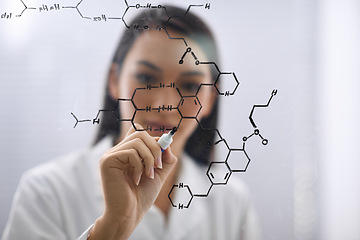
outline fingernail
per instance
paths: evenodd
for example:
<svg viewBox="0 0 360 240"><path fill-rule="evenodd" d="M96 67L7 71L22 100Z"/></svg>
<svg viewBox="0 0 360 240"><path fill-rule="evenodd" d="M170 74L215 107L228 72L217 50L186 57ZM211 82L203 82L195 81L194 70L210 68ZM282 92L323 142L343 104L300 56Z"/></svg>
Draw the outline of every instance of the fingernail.
<svg viewBox="0 0 360 240"><path fill-rule="evenodd" d="M153 165L150 169L150 178L153 179L154 179L154 169Z"/></svg>
<svg viewBox="0 0 360 240"><path fill-rule="evenodd" d="M157 158L157 164L158 168L162 169L162 163L161 158L159 155Z"/></svg>
<svg viewBox="0 0 360 240"><path fill-rule="evenodd" d="M138 176L136 181L136 185L140 185L139 184L141 178L141 174L140 176Z"/></svg>

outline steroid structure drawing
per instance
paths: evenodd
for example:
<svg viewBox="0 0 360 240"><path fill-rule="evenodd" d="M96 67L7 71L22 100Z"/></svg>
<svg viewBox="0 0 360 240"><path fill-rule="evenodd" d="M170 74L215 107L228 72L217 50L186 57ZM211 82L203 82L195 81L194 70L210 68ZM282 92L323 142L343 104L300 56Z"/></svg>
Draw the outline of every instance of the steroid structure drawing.
<svg viewBox="0 0 360 240"><path fill-rule="evenodd" d="M91 16L83 12L82 6L87 0L81 0L72 6L55 3L51 5L47 4L42 4L39 6L31 6L27 4L26 0L19 0L23 6L22 11L18 13L10 12L0 12L0 20L8 20L13 18L24 17L28 11L37 11L38 13L49 12L56 12L72 10L76 11L82 19L97 22L104 22L116 20L121 20L126 28L130 28L141 31L151 29L159 31L164 31L169 39L182 41L186 49L177 64L182 64L189 59L187 56L191 57L196 65L210 65L217 71L217 76L214 82L210 84L200 84L195 93L190 95L184 95L174 83L147 84L146 87L136 88L130 98L121 98L117 99L117 104L114 109L99 109L94 118L88 119L81 119L72 112L71 113L75 121L73 128L76 128L80 124L90 123L96 125L100 124L103 114L110 114L119 122L123 121L130 122L136 131L155 131L164 132L169 131L174 127L179 128L182 122L187 119L191 119L197 122L201 130L201 139L198 139L201 144L206 144L212 147L225 149L225 153L222 161L213 161L209 163L206 173L209 183L209 188L200 193L193 192L190 185L181 182L177 184L173 185L168 195L169 200L174 208L181 209L188 209L194 198L203 198L209 196L214 185L226 185L231 177L232 173L239 172L246 172L251 160L250 156L246 150L246 144L249 139L257 136L265 147L270 141L262 135L258 126L253 117L254 112L259 108L268 108L273 98L277 93L276 88L272 91L268 100L265 104L254 104L249 115L249 121L253 128L253 132L242 138L242 145L238 148L230 148L225 138L222 137L218 129L210 129L201 125L198 116L203 107L198 96L200 90L204 87L214 87L219 96L226 97L233 96L237 90L240 84L235 72L222 72L215 62L201 61L188 43L185 38L179 37L173 37L167 30L166 25L174 18L185 17L190 10L195 7L210 9L210 3L199 5L189 5L184 16L172 16L168 14L165 6L148 3L144 5L138 4L130 5L127 0L124 0L125 8L122 14L118 16L111 16L101 13ZM135 125L137 114L154 111L158 112L171 111L176 112L179 117L178 125L170 128L163 126L159 126L155 128L151 126L146 126L142 129L137 129ZM168 19L164 26L141 26L137 24L133 26L129 26L127 19L127 14L133 10L138 9L159 9L166 12ZM178 96L176 103L158 106L141 106L136 103L136 96L158 89L169 91L174 91L174 94ZM120 117L118 112L120 104L130 104L134 110L132 116ZM174 193L177 191L185 191L188 197L178 203L174 202ZM197 111L194 115L188 115L181 110L184 103L189 104ZM219 81L224 81L232 83L226 90L219 87ZM209 142L207 138L210 135L215 136L215 143Z"/></svg>

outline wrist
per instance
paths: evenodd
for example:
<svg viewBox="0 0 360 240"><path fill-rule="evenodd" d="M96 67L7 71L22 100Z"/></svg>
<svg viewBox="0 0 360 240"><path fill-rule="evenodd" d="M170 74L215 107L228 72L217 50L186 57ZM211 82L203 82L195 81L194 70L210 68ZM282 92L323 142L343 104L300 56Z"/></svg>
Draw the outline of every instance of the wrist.
<svg viewBox="0 0 360 240"><path fill-rule="evenodd" d="M123 240L128 239L134 229L129 225L128 221L121 221L118 219L115 220L110 217L104 215L100 217L95 221L95 223L90 231L89 230L88 240L105 239L107 239L112 240L110 239Z"/></svg>

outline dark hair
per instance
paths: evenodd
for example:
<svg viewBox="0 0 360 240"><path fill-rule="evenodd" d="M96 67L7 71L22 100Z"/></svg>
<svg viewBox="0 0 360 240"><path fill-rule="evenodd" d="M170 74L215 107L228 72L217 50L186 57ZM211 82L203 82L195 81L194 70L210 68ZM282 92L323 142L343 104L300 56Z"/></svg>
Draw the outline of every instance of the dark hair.
<svg viewBox="0 0 360 240"><path fill-rule="evenodd" d="M215 40L210 30L201 19L187 10L172 6L162 6L161 8L144 10L134 18L125 30L121 38L114 56L112 62L117 65L118 74L120 74L123 62L130 48L137 38L147 28L162 28L162 31L166 31L170 39L170 36L167 30L171 29L185 37L188 37L198 43L206 55L207 60L218 63L218 55ZM194 132L189 138L185 147L185 152L194 159L198 164L206 164L211 160L212 144L208 144L213 142L215 137L214 134L207 134L206 141L199 139L204 138L203 129L216 129L218 110L218 101L216 98L212 111L208 117L202 119ZM120 125L118 119L121 119L120 115L120 111L116 110L117 119L113 114L104 114L100 122L100 127L95 140L95 144L108 135L112 135L115 140L120 134ZM109 87L107 82L104 103L104 109L116 109L118 106L118 100L112 98L109 92ZM214 67L211 72L214 83L219 74Z"/></svg>

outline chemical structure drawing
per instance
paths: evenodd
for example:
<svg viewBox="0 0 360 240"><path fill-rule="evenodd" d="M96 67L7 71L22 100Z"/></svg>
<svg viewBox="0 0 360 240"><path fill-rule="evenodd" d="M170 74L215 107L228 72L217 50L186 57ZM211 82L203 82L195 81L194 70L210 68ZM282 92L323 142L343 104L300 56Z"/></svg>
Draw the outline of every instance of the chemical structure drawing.
<svg viewBox="0 0 360 240"><path fill-rule="evenodd" d="M242 138L243 143L241 148L230 148L225 138L222 137L218 129L207 129L202 126L197 118L198 115L201 110L201 104L197 96L183 96L178 88L173 83L166 85L162 83L158 85L148 85L143 88L136 88L133 93L131 99L117 99L117 106L113 109L99 109L94 119L85 119L79 120L74 113L71 113L75 120L74 129L80 123L89 122L93 124L99 124L101 120L101 114L111 114L119 121L129 121L136 131L154 131L163 132L170 131L172 128L161 126L157 128L150 126L146 126L142 129L136 128L135 123L136 114L139 112L149 112L176 111L179 115L179 121L176 127L179 128L183 119L193 119L197 121L202 133L198 144L205 144L224 154L220 157L224 161L214 161L209 164L206 174L210 182L209 188L203 193L193 193L189 185L182 183L174 185L168 195L170 201L173 207L180 209L188 208L192 200L197 197L207 197L214 185L226 185L234 172L246 172L251 160L246 150L246 144L247 140L255 136L259 137L263 145L267 145L269 141L262 136L254 121L253 116L254 110L258 108L268 108L272 99L277 94L277 90L273 90L267 104L261 105L254 105L249 116L250 122L254 129L253 133ZM135 100L137 94L142 91L152 91L159 88L167 89L171 89L178 94L178 100L176 105L148 106L138 106ZM134 110L133 114L131 118L119 118L118 112L120 102L127 102L133 106ZM186 101L193 102L194 106L198 106L199 108L195 116L187 116L182 113L181 106ZM185 202L175 204L172 197L177 190L185 192L189 196ZM215 143L209 142L209 136L215 134ZM215 88L215 82L211 85Z"/></svg>
<svg viewBox="0 0 360 240"><path fill-rule="evenodd" d="M118 121L126 121L130 122L136 131L158 131L163 132L171 130L173 128L166 128L165 126L161 126L158 128L154 128L151 126L147 126L142 129L138 129L134 123L136 122L136 117L137 113L142 112L152 112L173 111L177 111L179 115L179 122L177 125L177 129L179 126L182 118L194 118L197 116L191 117L185 117L181 114L179 106L181 106L184 102L187 97L183 97L180 92L178 88L176 88L174 83L166 84L160 83L157 85L151 85L149 84L145 87L136 88L133 93L131 98L127 99L123 98L117 99L117 103L114 109L99 109L94 119L85 119L79 120L74 113L71 113L75 120L75 125L72 127L75 128L79 123L88 122L92 122L92 124L100 124L101 118L101 114L111 114ZM136 99L140 92L144 92L145 95L147 91L151 91L155 89L168 89L172 89L178 96L178 101L176 105L163 105L154 107L149 105L143 106L136 104ZM127 118L119 118L118 110L120 105L126 102L132 105L134 110L133 114ZM200 102L196 103L200 105Z"/></svg>
<svg viewBox="0 0 360 240"><path fill-rule="evenodd" d="M202 89L207 87L214 88L219 97L229 97L235 94L241 83L234 72L227 72L221 71L217 64L211 61L202 61L195 52L184 37L172 36L167 29L168 24L173 20L177 18L184 18L192 8L199 8L210 9L210 3L199 5L189 5L184 16L171 16L168 12L165 6L148 3L144 5L140 4L130 5L127 0L123 2L125 4L123 13L118 16L113 16L103 13L92 15L88 15L83 11L82 7L88 0L80 0L73 6L56 3L51 5L46 4L36 7L28 5L26 0L19 0L23 6L22 12L16 14L13 12L5 12L0 15L0 21L7 18L7 20L18 17L25 17L26 11L37 11L38 13L71 10L76 11L81 18L87 20L97 22L106 22L112 20L122 21L126 28L142 31L151 30L155 30L159 32L165 33L170 40L178 41L184 43L184 52L178 62L178 64L183 64L190 59L193 60L195 65L207 65L215 70L216 76L212 83L202 83L198 87L192 94L188 95L182 93L179 87L174 83L168 83L148 84L144 87L135 88L130 98L119 98L116 102L116 106L112 109L99 109L94 118L89 118L81 119L72 112L71 114L75 120L74 128L87 123L99 126L105 114L109 114L119 122L130 122L136 131L149 131L166 132L171 130L175 126L159 126L155 127L148 125L139 130L135 125L138 114L155 113L162 113L167 112L176 113L178 120L176 128L179 129L183 121L190 120L196 121L201 131L200 137L198 142L209 147L222 154L219 158L209 163L206 173L209 183L209 187L200 193L193 192L190 185L181 182L177 184L173 185L168 195L169 200L174 208L181 209L188 209L194 198L201 198L208 197L214 185L226 185L234 172L246 172L251 161L250 157L246 150L246 144L249 139L253 137L259 137L263 146L269 143L268 139L263 137L253 117L255 111L259 108L268 108L273 98L277 93L276 89L272 91L271 95L266 104L259 104L253 105L249 115L250 124L254 128L252 133L242 138L242 146L238 148L230 148L226 139L222 137L218 129L211 129L201 125L198 117L203 108L199 94ZM129 26L128 14L138 10L149 10L154 9L165 12L168 18L166 22L163 26L137 25ZM156 106L138 104L138 99L154 91L171 91L176 98L172 103ZM133 109L131 114L127 116L120 116L119 110L124 104ZM184 105L191 106L195 113L189 114L184 111ZM182 192L184 197L177 202L174 201L176 192ZM227 83L225 88L221 82Z"/></svg>
<svg viewBox="0 0 360 240"><path fill-rule="evenodd" d="M216 133L218 140L212 146L217 150L222 147L222 153L226 154L220 157L225 160L221 161L214 161L210 163L207 169L206 174L210 182L209 188L202 193L192 193L190 186L183 183L178 184L173 186L168 196L173 207L180 209L185 209L189 207L191 202L194 198L208 197L214 185L226 185L228 182L232 173L237 172L246 172L251 160L246 150L246 141L250 138L254 136L259 136L262 141L263 146L268 144L268 140L262 137L259 130L255 124L253 117L254 110L261 107L264 108L268 108L273 97L278 93L276 89L272 91L272 92L267 104L261 105L255 105L254 104L249 116L250 122L254 128L254 132L248 136L243 136L243 143L241 148L230 148L225 139L221 137L218 129L201 129L204 131L211 131ZM188 201L179 202L176 205L173 201L173 192L177 190L182 190L185 186L189 195ZM209 145L213 144L209 142L205 143ZM202 141L200 138L200 142Z"/></svg>
<svg viewBox="0 0 360 240"><path fill-rule="evenodd" d="M23 17L26 12L31 11L35 11L38 13L53 12L57 12L66 10L70 9L76 11L81 18L87 20L98 22L105 22L113 20L117 20L122 21L127 28L131 27L128 23L128 14L134 11L141 9L159 9L165 11L169 17L168 22L174 17L169 15L167 11L166 7L160 4L153 4L149 2L145 4L139 4L139 3L132 5L128 3L128 0L124 0L123 13L116 16L109 16L109 14L102 12L98 12L98 14L93 15L89 15L81 8L85 5L92 0L79 0L76 4L72 5L63 5L60 3L47 4L43 3L36 6L31 6L27 3L32 0L16 0L22 3L22 7L19 13L11 12L7 11L0 13L0 19L10 19L14 18ZM210 9L210 2L205 4L197 5L189 5L189 6L185 14L186 15L192 7L205 7L205 9ZM137 25L133 27L136 29L150 29L150 26L141 26L141 27ZM91 4L98 6L97 4L106 4L105 2L97 2L93 1Z"/></svg>
<svg viewBox="0 0 360 240"><path fill-rule="evenodd" d="M224 72L219 69L218 65L214 62L201 61L196 54L188 44L185 38L179 37L172 37L165 26L140 26L136 24L133 28L139 30L155 29L160 31L164 30L170 40L181 40L186 48L178 63L183 65L187 55L190 55L196 65L210 65L217 71L217 76L214 82L210 84L201 84L193 95L183 95L174 82L166 86L163 82L158 85L148 85L143 88L136 88L131 98L127 99L118 99L116 108L107 110L99 110L95 118L93 119L78 120L76 116L71 112L76 121L74 128L81 122L91 122L99 125L101 113L110 113L114 115L118 121L129 121L136 130L141 131L159 131L161 132L170 131L172 127L161 126L155 129L150 126L146 126L142 129L137 129L134 123L136 120L136 116L139 112L164 111L176 111L179 115L179 120L176 127L179 128L183 119L195 119L201 130L201 137L198 143L205 144L219 152L224 153L224 155L219 157L223 160L210 162L206 174L210 183L208 189L201 193L193 193L189 185L182 183L177 184L172 187L168 195L169 200L174 208L183 209L189 208L191 203L194 198L206 197L210 194L211 190L214 185L226 185L234 172L246 172L251 160L246 150L246 143L251 137L258 136L261 140L263 145L268 145L268 140L262 136L253 118L253 114L257 108L267 108L275 95L277 94L277 90L273 90L267 103L262 105L258 104L254 105L250 112L249 119L254 130L250 135L242 137L243 143L241 148L230 148L226 140L220 134L219 129L208 129L201 125L197 117L203 107L198 97L201 88L206 87L214 87L219 96L228 97L234 95L240 84L239 80L234 72ZM175 89L178 96L176 103L172 105L152 106L139 106L136 102L136 97L139 92L148 91L160 88L167 89L165 88ZM125 101L131 103L134 109L133 116L126 118L119 118L117 113L120 102ZM195 110L196 115L188 115L182 111L182 105L192 103ZM180 191L183 193L179 203L174 203L174 196L176 191ZM220 82L228 82L226 89L221 88ZM200 7L204 5L190 5L187 10L185 16L192 7ZM129 6L122 17L126 27L129 27L124 20L124 16L128 10L134 6ZM215 135L215 142L208 141L212 135ZM169 22L175 17L169 16L167 22ZM142 6L144 8L150 8L147 6ZM204 7L209 8L210 4ZM140 6L135 6L137 10Z"/></svg>

